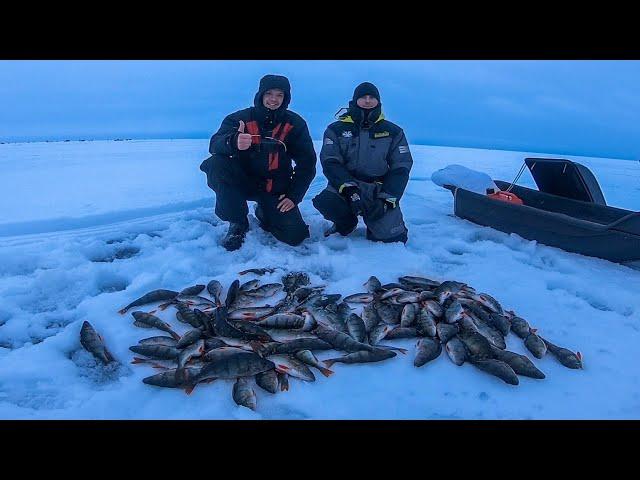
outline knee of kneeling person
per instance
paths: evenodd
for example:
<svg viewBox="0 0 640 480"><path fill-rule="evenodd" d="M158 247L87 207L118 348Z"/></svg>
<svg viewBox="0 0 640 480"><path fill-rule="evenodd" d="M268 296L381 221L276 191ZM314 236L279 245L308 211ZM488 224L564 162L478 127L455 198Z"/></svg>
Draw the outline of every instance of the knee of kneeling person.
<svg viewBox="0 0 640 480"><path fill-rule="evenodd" d="M322 193L321 193L312 198L312 202L313 206L319 211L324 207L326 202L324 200L323 202L323 197Z"/></svg>
<svg viewBox="0 0 640 480"><path fill-rule="evenodd" d="M306 238L310 237L308 227L305 226L304 228L297 227L285 230L279 237L280 240L285 243L292 246L297 246L301 244Z"/></svg>

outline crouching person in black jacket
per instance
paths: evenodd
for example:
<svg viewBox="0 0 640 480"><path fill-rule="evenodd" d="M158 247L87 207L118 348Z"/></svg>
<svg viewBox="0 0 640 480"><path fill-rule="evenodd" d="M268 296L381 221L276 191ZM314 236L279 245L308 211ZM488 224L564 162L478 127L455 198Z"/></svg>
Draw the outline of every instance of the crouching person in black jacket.
<svg viewBox="0 0 640 480"><path fill-rule="evenodd" d="M281 241L296 246L309 236L309 230L297 206L302 200L316 172L316 155L306 122L301 116L287 109L291 98L289 81L286 77L275 75L265 75L260 82L259 89L254 98L254 106L228 115L217 132L211 138L209 150L211 156L201 164L200 169L207 174L207 183L216 193L215 213L221 219L230 223L228 232L221 243L229 251L240 249L249 227L247 200L257 201L258 205L255 212L261 227Z"/></svg>
<svg viewBox="0 0 640 480"><path fill-rule="evenodd" d="M358 223L358 216L362 216L367 227L367 239L386 242L406 242L408 238L399 203L409 179L413 161L405 135L400 127L384 119L381 108L379 91L372 83L364 82L356 88L347 113L329 126L325 131L320 157L324 174L328 180L328 187L313 199L314 206L328 220L334 223L324 236L328 236L336 232L346 236L354 230Z"/></svg>

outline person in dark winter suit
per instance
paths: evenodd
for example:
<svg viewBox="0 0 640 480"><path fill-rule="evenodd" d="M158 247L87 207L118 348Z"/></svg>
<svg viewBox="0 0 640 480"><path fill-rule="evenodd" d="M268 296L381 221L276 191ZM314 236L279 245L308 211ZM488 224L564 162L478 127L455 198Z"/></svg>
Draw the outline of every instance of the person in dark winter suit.
<svg viewBox="0 0 640 480"><path fill-rule="evenodd" d="M404 132L401 128L385 119L382 113L379 90L372 83L366 82L356 87L347 112L327 128L324 135L320 158L324 174L328 181L328 187L313 199L314 207L327 219L334 223L325 233L325 237L337 232L344 236L350 234L358 225L358 217L362 216L367 227L367 238L374 241L407 243L408 235L400 207L400 202L408 182L413 160Z"/></svg>
<svg viewBox="0 0 640 480"><path fill-rule="evenodd" d="M211 156L201 163L200 169L207 174L207 184L216 194L215 214L221 219L230 223L228 232L222 242L223 247L230 251L240 248L249 229L247 200L256 201L258 205L255 212L261 227L281 241L296 246L309 236L309 230L302 217L298 207L316 173L316 155L306 122L301 116L287 109L291 99L290 83L286 77L277 75L266 75L260 81L259 88L254 99L254 106L232 113L224 119L220 128L211 138L209 149Z"/></svg>

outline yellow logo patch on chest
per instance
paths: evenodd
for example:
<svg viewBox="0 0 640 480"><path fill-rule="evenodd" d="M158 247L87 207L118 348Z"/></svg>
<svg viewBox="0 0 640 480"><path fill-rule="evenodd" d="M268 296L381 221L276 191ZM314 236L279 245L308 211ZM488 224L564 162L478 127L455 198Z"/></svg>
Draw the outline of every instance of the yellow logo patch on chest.
<svg viewBox="0 0 640 480"><path fill-rule="evenodd" d="M387 131L382 131L384 132L380 132L374 133L374 138L388 137L391 134Z"/></svg>

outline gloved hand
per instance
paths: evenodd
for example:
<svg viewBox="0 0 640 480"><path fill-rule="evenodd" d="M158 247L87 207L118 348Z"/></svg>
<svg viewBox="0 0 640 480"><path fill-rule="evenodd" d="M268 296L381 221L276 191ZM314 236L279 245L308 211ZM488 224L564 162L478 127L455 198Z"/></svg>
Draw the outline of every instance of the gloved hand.
<svg viewBox="0 0 640 480"><path fill-rule="evenodd" d="M346 199L354 215L357 216L363 215L363 211L362 204L358 187L352 186L348 186L342 189L342 194Z"/></svg>
<svg viewBox="0 0 640 480"><path fill-rule="evenodd" d="M368 210L367 213L367 219L375 221L381 218L385 215L387 211L396 207L396 203L394 200L386 199L376 199Z"/></svg>

